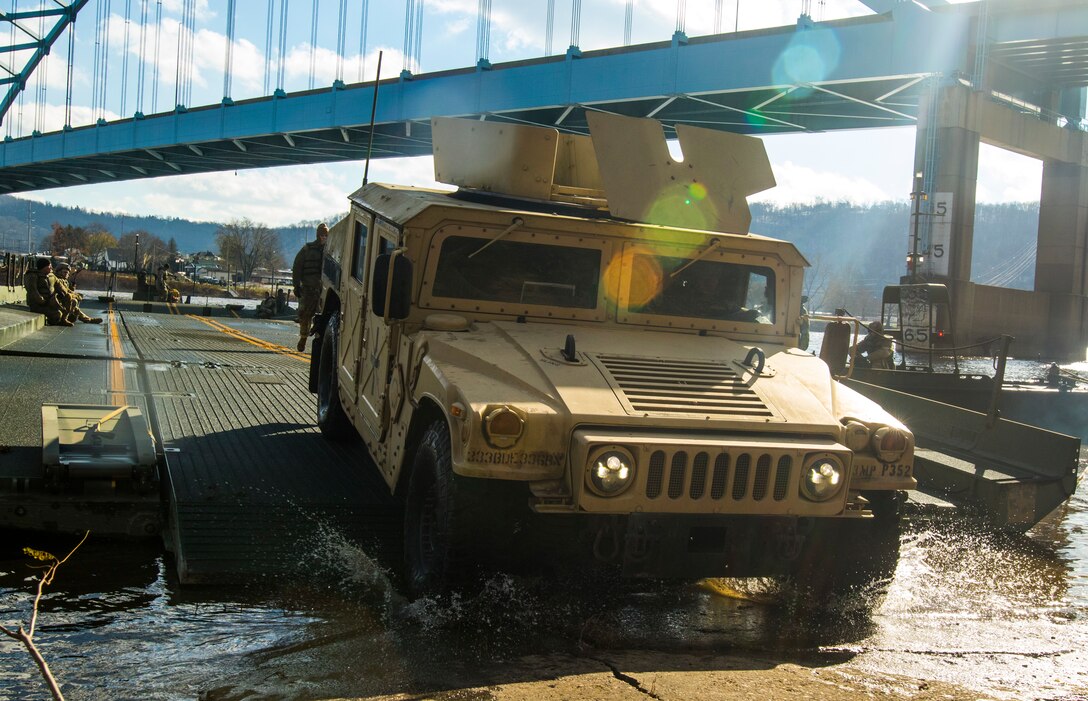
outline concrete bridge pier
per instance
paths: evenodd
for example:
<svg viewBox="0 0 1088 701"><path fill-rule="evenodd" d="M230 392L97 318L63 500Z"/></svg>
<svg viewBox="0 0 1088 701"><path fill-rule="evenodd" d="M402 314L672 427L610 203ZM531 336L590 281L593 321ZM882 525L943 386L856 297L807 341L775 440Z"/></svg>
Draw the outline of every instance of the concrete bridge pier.
<svg viewBox="0 0 1088 701"><path fill-rule="evenodd" d="M1058 125L1057 119L1034 113L1030 108L999 100L988 93L976 91L958 81L938 86L920 114L916 140L915 172L923 172L931 200L921 208L928 213L942 193L951 194L951 206L942 222L951 229L943 254L935 257L937 236L934 217L924 217L920 223L919 250L927 258L917 271L925 281L946 283L950 287L957 346L1007 333L1017 337L1011 351L1018 357L1038 356L1068 360L1085 360L1088 339L1088 134ZM971 261L975 235L974 223L979 144L984 142L1044 161L1034 290L1028 292L971 283ZM1061 111L1084 111L1084 102L1061 98Z"/></svg>

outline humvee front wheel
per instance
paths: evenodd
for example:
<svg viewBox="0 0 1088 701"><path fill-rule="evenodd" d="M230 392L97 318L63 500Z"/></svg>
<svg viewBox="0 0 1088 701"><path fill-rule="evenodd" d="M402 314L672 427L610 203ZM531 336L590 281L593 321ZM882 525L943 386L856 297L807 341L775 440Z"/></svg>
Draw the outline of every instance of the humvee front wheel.
<svg viewBox="0 0 1088 701"><path fill-rule="evenodd" d="M317 389L317 424L323 435L330 440L339 441L350 441L358 439L358 435L345 412L339 398L337 371L338 335L339 331L339 312L331 316L325 326L319 353Z"/></svg>
<svg viewBox="0 0 1088 701"><path fill-rule="evenodd" d="M473 487L467 480L454 474L451 466L449 429L444 421L435 421L426 431L417 449L408 480L405 508L404 535L405 573L408 588L413 597L443 593L459 582L465 581L473 564L468 548L471 531L470 521L477 501ZM478 505L476 512L485 507Z"/></svg>

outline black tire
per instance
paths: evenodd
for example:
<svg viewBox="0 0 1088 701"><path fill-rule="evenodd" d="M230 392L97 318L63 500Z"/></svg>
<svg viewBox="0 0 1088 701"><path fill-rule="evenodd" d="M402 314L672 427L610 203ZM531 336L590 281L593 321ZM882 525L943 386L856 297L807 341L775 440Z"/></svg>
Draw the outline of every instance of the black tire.
<svg viewBox="0 0 1088 701"><path fill-rule="evenodd" d="M477 529L472 521L486 513L487 505L481 504L474 481L454 475L451 465L449 429L444 421L435 421L426 431L417 449L408 480L405 507L404 535L405 577L409 593L414 597L444 594L456 586L470 583L478 575L480 560L470 549L473 532L485 537L486 532Z"/></svg>
<svg viewBox="0 0 1088 701"><path fill-rule="evenodd" d="M882 593L894 574L899 557L900 521L894 514L884 514L878 519L821 519L815 523L791 576L793 588L807 595L807 600L817 605L856 594L863 594L869 597Z"/></svg>
<svg viewBox="0 0 1088 701"><path fill-rule="evenodd" d="M335 441L353 441L358 439L358 434L344 410L339 397L337 367L339 314L335 312L326 324L319 352L317 391L317 424L322 433L327 439Z"/></svg>

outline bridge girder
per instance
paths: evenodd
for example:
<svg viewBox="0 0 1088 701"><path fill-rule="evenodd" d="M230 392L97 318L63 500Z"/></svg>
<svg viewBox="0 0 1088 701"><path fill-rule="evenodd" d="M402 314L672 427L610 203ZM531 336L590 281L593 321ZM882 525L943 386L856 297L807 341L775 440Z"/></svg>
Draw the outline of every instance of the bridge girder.
<svg viewBox="0 0 1088 701"><path fill-rule="evenodd" d="M887 14L588 52L384 80L380 86L374 141L376 158L430 154L429 124L431 116L456 116L549 126L575 133L587 133L585 111L596 110L661 119L669 138L678 122L750 134L798 133L915 124L923 97L941 80L965 81L973 73L978 53L974 42L981 23L977 3L928 10L913 2L900 2ZM357 84L174 111L0 143L0 192L15 192L84 183L262 167L362 159L366 155L373 84ZM1088 45L1088 4L1066 0L1035 0L1062 22L1032 31L1025 29L1023 3L995 3L986 34L1023 42L1027 36ZM1074 61L1071 75L1061 72L1028 81L1031 90L1072 91L1088 72L1088 51L1067 52L1063 71ZM1007 56L997 51L1008 42L990 46L1001 75L1030 71L1036 56L1029 51ZM822 73L811 72L813 53L826 61ZM798 51L807 58L791 66L789 57Z"/></svg>
<svg viewBox="0 0 1088 701"><path fill-rule="evenodd" d="M90 0L72 0L66 5L57 0L53 0L57 6L44 9L15 12L0 12L0 22L6 22L13 30L18 29L20 38L25 34L32 40L0 48L0 52L12 54L12 62L7 66L0 65L0 69L7 73L0 81L0 85L7 85L8 89L0 103L0 125L5 120L8 111L19 95L25 88L30 76L49 52L56 41L70 25L74 23L79 12ZM27 21L44 19L51 18L55 21L42 37L38 37L24 25ZM15 54L31 51L22 66L15 70Z"/></svg>

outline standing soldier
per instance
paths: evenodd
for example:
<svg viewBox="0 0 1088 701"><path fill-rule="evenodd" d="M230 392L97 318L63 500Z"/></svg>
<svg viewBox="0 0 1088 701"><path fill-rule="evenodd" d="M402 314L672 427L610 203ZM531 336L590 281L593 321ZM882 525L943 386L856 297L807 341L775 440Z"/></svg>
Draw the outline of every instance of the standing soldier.
<svg viewBox="0 0 1088 701"><path fill-rule="evenodd" d="M170 275L170 265L164 263L157 269L156 276L156 291L160 301L166 302L170 302L170 289L167 282Z"/></svg>
<svg viewBox="0 0 1088 701"><path fill-rule="evenodd" d="M297 351L304 352L312 318L316 312L321 286L321 270L324 247L328 234L328 226L321 222L317 227L315 241L305 244L296 255L292 268L292 277L294 288L294 293L299 300L298 317L300 337L297 346Z"/></svg>
<svg viewBox="0 0 1088 701"><path fill-rule="evenodd" d="M35 269L26 271L23 282L27 298L27 304L31 311L45 315L47 325L73 327L73 322L67 320L60 300L57 294L57 279L52 270L51 260L45 258L39 258L36 262Z"/></svg>
<svg viewBox="0 0 1088 701"><path fill-rule="evenodd" d="M79 304L82 300L83 296L75 291L75 283L70 278L70 264L61 262L56 268L56 293L61 306L67 320L73 322L77 319L82 322L95 324L102 323L103 319L98 317L90 317L80 309Z"/></svg>

